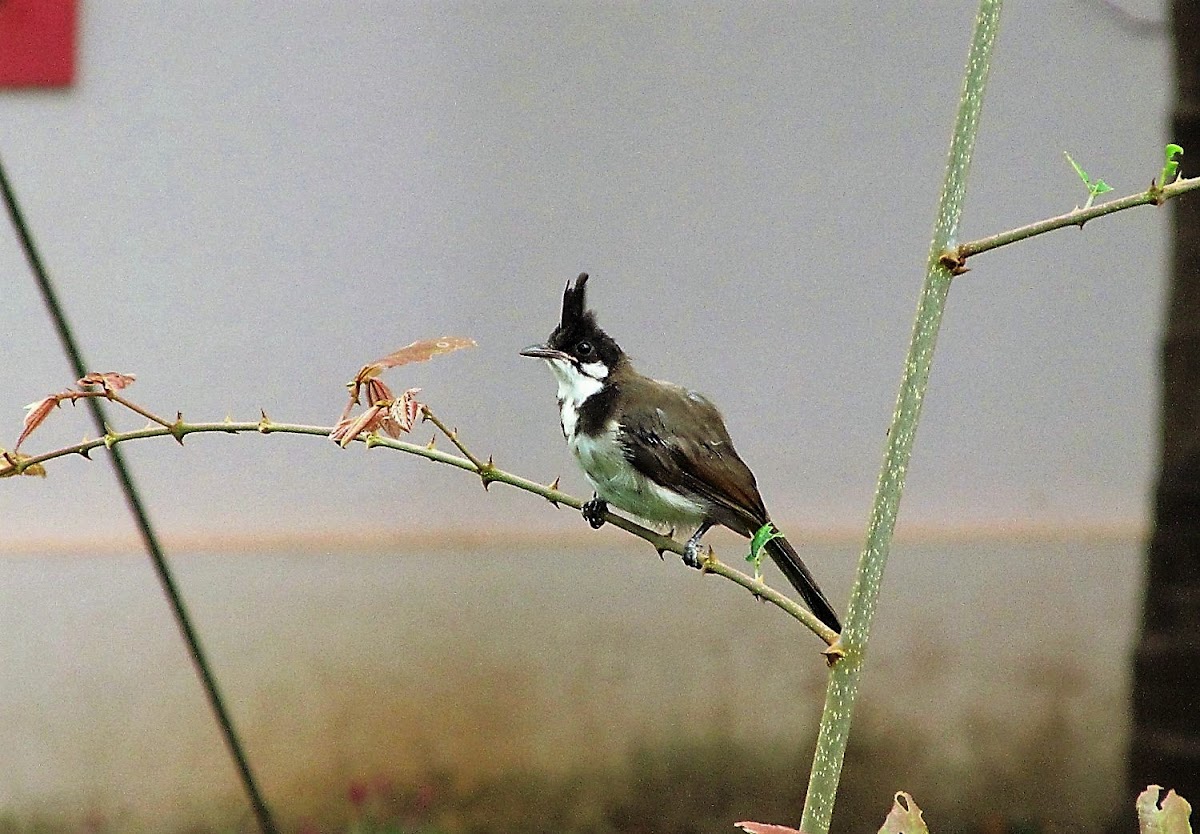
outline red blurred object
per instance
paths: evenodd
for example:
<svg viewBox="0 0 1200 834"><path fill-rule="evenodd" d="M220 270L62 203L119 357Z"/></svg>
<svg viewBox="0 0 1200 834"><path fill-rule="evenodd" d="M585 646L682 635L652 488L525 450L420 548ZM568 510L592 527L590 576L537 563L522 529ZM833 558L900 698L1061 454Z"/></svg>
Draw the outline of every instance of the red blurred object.
<svg viewBox="0 0 1200 834"><path fill-rule="evenodd" d="M73 82L75 65L74 54L77 0L0 0L0 87L67 86Z"/></svg>
<svg viewBox="0 0 1200 834"><path fill-rule="evenodd" d="M366 802L369 797L369 787L365 782L358 780L352 780L349 784L347 790L347 796L352 806L356 808L361 808Z"/></svg>

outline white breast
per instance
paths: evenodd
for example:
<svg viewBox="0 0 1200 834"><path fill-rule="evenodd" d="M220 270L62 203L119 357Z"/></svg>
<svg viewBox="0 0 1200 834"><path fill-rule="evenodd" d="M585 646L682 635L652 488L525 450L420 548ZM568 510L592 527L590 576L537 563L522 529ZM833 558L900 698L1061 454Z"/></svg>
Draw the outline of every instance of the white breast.
<svg viewBox="0 0 1200 834"><path fill-rule="evenodd" d="M619 428L615 421L610 421L603 432L594 436L578 433L579 409L587 399L602 390L607 371L599 362L585 365L582 372L572 364L558 360L547 360L557 380L561 423L564 436L590 484L599 496L614 506L655 524L682 528L698 526L705 517L705 511L700 503L659 486L638 472L628 461L620 441Z"/></svg>
<svg viewBox="0 0 1200 834"><path fill-rule="evenodd" d="M600 497L617 507L655 524L681 528L695 527L705 518L705 511L700 503L660 486L637 471L628 461L620 441L619 429L615 421L610 421L603 433L597 436L574 433L568 436L568 444L584 472L585 476ZM564 426L568 420L564 413Z"/></svg>

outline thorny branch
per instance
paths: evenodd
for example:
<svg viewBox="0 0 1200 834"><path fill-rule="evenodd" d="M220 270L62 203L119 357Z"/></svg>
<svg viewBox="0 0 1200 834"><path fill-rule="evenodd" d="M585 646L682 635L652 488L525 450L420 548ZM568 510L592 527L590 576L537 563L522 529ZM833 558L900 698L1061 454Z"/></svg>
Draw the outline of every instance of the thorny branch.
<svg viewBox="0 0 1200 834"><path fill-rule="evenodd" d="M1146 191L1082 208L1078 208L1060 215L980 239L947 247L940 257L940 262L956 276L969 270L965 263L969 257L1058 229L1074 226L1081 228L1089 221L1110 214L1144 205L1159 206L1171 199L1200 187L1200 177L1185 178L1181 177L1166 185L1159 185L1153 181Z"/></svg>
<svg viewBox="0 0 1200 834"><path fill-rule="evenodd" d="M18 446L44 420L57 404L90 396L104 396L157 424L126 432L107 431L104 436L36 455L0 450L0 478L22 475L45 475L44 463L75 454L89 458L91 451L131 441L171 435L181 444L187 435L202 433L284 433L330 437L343 446L360 441L368 448L382 446L475 473L487 485L497 481L539 496L554 504L580 510L583 501L559 489L557 479L548 486L497 468L490 455L486 462L466 448L456 429L451 429L424 404L415 402L413 389L395 398L385 384L373 376L361 382L367 393L367 410L361 415L351 416L349 407L336 427L275 423L265 414L256 422L234 422L188 423L180 415L171 422L135 404L106 387L104 391L66 391L33 404ZM720 575L750 591L755 597L775 605L813 631L830 646L838 636L803 606L761 581L719 560L710 547L702 559L702 572ZM384 435L410 431L416 413L434 424L462 452L462 457L438 450L433 440L423 446ZM608 511L605 521L650 543L662 555L668 551L682 556L685 547L674 539ZM356 400L358 392L351 383L351 398ZM837 652L826 653L832 663ZM90 383L101 384L99 377ZM133 377L124 377L128 385Z"/></svg>

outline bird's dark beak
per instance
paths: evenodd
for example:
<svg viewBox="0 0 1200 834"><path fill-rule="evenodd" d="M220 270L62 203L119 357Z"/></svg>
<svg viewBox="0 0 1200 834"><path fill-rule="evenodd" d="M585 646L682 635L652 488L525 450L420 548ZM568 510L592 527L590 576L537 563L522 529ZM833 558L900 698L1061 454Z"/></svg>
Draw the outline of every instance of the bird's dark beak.
<svg viewBox="0 0 1200 834"><path fill-rule="evenodd" d="M543 345L534 344L519 352L521 356L550 360L555 359L569 361L569 355L561 351L549 348Z"/></svg>

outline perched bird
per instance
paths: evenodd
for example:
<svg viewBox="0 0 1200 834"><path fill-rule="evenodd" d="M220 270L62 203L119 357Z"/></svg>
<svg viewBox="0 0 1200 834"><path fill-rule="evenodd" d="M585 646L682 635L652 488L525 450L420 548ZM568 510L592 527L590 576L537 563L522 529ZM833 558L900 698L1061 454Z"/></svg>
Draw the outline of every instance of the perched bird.
<svg viewBox="0 0 1200 834"><path fill-rule="evenodd" d="M564 290L560 322L546 342L520 351L523 356L544 359L557 379L562 433L596 494L583 506L583 515L595 529L603 525L608 503L655 524L696 530L685 545L685 564L700 568L700 539L713 525L722 525L748 538L771 521L751 471L736 452L720 412L705 396L668 382L654 380L637 372L620 346L597 325L595 314L586 307L587 273L582 274ZM775 537L764 547L816 616L831 629L841 632L838 617L805 565L785 538Z"/></svg>

